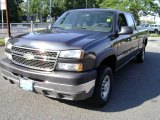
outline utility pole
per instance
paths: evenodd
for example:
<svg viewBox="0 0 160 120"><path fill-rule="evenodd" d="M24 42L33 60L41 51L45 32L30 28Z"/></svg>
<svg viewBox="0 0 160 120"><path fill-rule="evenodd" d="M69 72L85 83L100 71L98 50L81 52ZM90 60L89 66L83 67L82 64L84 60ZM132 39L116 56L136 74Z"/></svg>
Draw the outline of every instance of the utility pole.
<svg viewBox="0 0 160 120"><path fill-rule="evenodd" d="M4 10L6 10L6 1L4 0L0 0L0 7L2 19L2 35L4 38Z"/></svg>
<svg viewBox="0 0 160 120"><path fill-rule="evenodd" d="M29 24L30 18L30 0L27 0L27 21Z"/></svg>
<svg viewBox="0 0 160 120"><path fill-rule="evenodd" d="M3 15L3 10L1 11L2 21L2 34L4 38L4 22L3 18L4 20Z"/></svg>
<svg viewBox="0 0 160 120"><path fill-rule="evenodd" d="M49 12L50 16L50 23L52 23L52 16L51 18L52 10L52 0L50 0L50 14Z"/></svg>
<svg viewBox="0 0 160 120"><path fill-rule="evenodd" d="M11 36L10 27L10 19L8 6L8 0L6 0L6 14L7 26L8 34L8 38L12 37Z"/></svg>
<svg viewBox="0 0 160 120"><path fill-rule="evenodd" d="M88 0L86 0L86 10L88 7Z"/></svg>

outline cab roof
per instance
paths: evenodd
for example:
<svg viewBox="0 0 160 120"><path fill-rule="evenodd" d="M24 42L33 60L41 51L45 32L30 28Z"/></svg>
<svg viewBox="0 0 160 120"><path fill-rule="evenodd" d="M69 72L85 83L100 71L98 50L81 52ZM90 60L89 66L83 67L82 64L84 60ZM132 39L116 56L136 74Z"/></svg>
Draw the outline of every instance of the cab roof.
<svg viewBox="0 0 160 120"><path fill-rule="evenodd" d="M79 12L83 11L81 12L86 11L95 11L96 12L105 11L119 13L129 13L127 12L126 12L118 10L108 8L104 9L98 8L90 8L86 9L80 9L68 10L71 11L76 11L74 12L79 11Z"/></svg>

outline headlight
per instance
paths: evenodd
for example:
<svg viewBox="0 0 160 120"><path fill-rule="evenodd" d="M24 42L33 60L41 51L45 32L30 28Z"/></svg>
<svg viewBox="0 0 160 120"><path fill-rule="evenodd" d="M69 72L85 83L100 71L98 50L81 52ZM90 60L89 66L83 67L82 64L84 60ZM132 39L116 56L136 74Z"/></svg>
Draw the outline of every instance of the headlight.
<svg viewBox="0 0 160 120"><path fill-rule="evenodd" d="M80 71L78 72L83 71L83 64L79 63L81 64L77 64L65 63L58 63L57 66L57 70L61 70L72 71Z"/></svg>
<svg viewBox="0 0 160 120"><path fill-rule="evenodd" d="M11 49L13 45L9 42L7 42L6 45L6 49L11 50Z"/></svg>
<svg viewBox="0 0 160 120"><path fill-rule="evenodd" d="M11 60L12 60L12 55L9 53L5 52L6 57Z"/></svg>
<svg viewBox="0 0 160 120"><path fill-rule="evenodd" d="M70 50L66 51L61 51L60 56L58 57L65 58L69 58L82 59L84 54L84 51L82 50Z"/></svg>

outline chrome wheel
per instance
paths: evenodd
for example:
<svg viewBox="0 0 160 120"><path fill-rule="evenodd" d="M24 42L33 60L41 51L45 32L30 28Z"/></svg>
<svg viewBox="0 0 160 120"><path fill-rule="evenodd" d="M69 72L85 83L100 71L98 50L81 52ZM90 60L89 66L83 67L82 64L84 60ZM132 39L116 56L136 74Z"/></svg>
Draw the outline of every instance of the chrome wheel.
<svg viewBox="0 0 160 120"><path fill-rule="evenodd" d="M112 90L113 78L113 73L111 68L107 66L103 65L104 66L100 66L98 69L98 73L95 87L93 95L90 102L94 104L95 106L99 107L103 107L109 100L110 95Z"/></svg>
<svg viewBox="0 0 160 120"><path fill-rule="evenodd" d="M104 78L101 89L101 98L102 96L103 100L106 100L109 94L110 88L110 83L111 85L110 81L111 83L110 78L109 74L108 76L107 74Z"/></svg>

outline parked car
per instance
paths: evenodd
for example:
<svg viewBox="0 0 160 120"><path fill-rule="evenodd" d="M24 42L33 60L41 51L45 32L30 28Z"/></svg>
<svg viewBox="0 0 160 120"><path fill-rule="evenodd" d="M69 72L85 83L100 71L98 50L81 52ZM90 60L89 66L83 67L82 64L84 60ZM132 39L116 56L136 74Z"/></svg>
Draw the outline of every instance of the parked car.
<svg viewBox="0 0 160 120"><path fill-rule="evenodd" d="M142 27L149 27L149 24L146 23L146 24L139 25Z"/></svg>
<svg viewBox="0 0 160 120"><path fill-rule="evenodd" d="M136 57L137 62L143 62L145 58L145 48L147 44L147 39L148 32L145 28L140 30L136 28L134 17L129 13L116 10L106 9L81 9L77 10L71 10L64 13L52 26L50 30L31 33L26 34L11 38L7 43L5 49L6 57L0 61L1 72L4 78L5 79L25 90L36 92L52 98L71 100L82 100L89 99L91 103L98 107L103 106L107 103L113 86L113 74L120 69L132 59Z"/></svg>
<svg viewBox="0 0 160 120"><path fill-rule="evenodd" d="M160 33L160 25L155 24L151 24L148 29L150 33L156 33L156 34Z"/></svg>
<svg viewBox="0 0 160 120"><path fill-rule="evenodd" d="M138 29L149 29L149 26L151 25L147 24L142 24L138 26L135 27Z"/></svg>

